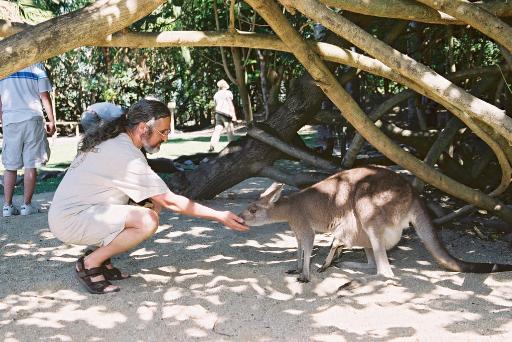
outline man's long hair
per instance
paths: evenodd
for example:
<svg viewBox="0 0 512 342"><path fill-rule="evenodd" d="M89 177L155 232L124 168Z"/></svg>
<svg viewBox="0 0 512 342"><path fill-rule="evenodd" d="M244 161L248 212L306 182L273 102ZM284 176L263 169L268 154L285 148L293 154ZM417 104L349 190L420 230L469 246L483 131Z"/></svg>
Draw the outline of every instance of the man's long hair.
<svg viewBox="0 0 512 342"><path fill-rule="evenodd" d="M110 122L106 122L101 124L96 128L85 134L80 143L78 149L79 154L94 150L96 146L105 141L114 138L132 128L142 122L149 123L150 129L155 120L170 116L170 111L165 104L157 100L149 99L142 99L130 107L127 112L122 115L118 118Z"/></svg>

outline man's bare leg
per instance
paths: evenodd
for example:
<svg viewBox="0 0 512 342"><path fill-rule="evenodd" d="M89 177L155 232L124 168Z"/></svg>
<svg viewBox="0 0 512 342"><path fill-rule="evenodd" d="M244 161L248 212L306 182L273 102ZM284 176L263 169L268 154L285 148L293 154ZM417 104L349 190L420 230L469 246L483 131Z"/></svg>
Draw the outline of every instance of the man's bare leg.
<svg viewBox="0 0 512 342"><path fill-rule="evenodd" d="M113 240L107 245L99 248L85 258L84 263L85 268L88 269L101 266L104 261L114 256L129 250L136 246L150 237L154 234L158 227L159 220L157 212L148 208L133 206L133 210L127 214L125 225L125 229ZM104 279L104 275L91 278L91 281L96 282ZM106 288L105 291L109 292L118 287L113 285Z"/></svg>
<svg viewBox="0 0 512 342"><path fill-rule="evenodd" d="M24 175L24 204L31 204L32 199L36 183L37 171L35 168L25 168Z"/></svg>
<svg viewBox="0 0 512 342"><path fill-rule="evenodd" d="M3 178L4 180L4 205L11 205L14 191L15 183L16 183L17 171L15 170L6 170L5 169Z"/></svg>

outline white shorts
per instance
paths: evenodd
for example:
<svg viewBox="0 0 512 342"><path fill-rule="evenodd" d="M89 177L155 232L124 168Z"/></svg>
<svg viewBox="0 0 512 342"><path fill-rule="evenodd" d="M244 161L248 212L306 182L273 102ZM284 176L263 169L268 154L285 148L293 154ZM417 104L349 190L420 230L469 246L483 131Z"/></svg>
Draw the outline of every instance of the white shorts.
<svg viewBox="0 0 512 342"><path fill-rule="evenodd" d="M3 127L2 162L6 170L14 171L23 168L36 168L46 164L50 156L49 144L46 135L44 120L42 117L33 117L32 119L16 123L10 123Z"/></svg>
<svg viewBox="0 0 512 342"><path fill-rule="evenodd" d="M99 205L94 205L84 210L73 213L68 213L51 206L48 215L48 219L50 230L58 239L65 243L71 244L103 246L107 245L113 240L125 229L126 217L135 207L131 205L113 204L103 204Z"/></svg>

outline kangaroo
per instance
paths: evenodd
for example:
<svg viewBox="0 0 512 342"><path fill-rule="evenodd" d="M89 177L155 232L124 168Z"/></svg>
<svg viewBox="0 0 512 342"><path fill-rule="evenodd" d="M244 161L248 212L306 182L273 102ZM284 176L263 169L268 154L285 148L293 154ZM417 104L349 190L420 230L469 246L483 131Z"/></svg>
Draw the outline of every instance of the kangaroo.
<svg viewBox="0 0 512 342"><path fill-rule="evenodd" d="M262 194L259 200L249 205L240 215L250 227L279 222L288 222L298 241L297 260L297 269L286 273L299 274L298 281L307 283L310 279L310 259L314 241L315 232L332 233L333 240L328 256L319 271L324 271L341 252L343 248L362 247L365 251L368 263L364 265L367 269L377 267L377 274L386 277L394 277L386 252L397 244L401 238L403 229L412 224L423 243L440 266L450 271L478 273L500 272L512 270L512 265L465 262L452 256L441 242L421 200L407 181L393 171L377 166L368 166L343 171L287 197L280 198L283 184L275 183ZM353 263L344 263L350 266L358 266Z"/></svg>

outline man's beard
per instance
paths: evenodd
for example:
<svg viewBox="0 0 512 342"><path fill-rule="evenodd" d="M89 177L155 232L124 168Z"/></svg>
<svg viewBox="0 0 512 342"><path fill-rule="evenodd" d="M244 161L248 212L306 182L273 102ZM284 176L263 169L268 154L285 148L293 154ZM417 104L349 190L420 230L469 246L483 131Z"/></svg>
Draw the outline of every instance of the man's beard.
<svg viewBox="0 0 512 342"><path fill-rule="evenodd" d="M143 145L144 149L147 153L152 154L158 153L160 149L160 145L154 146L150 146L149 144L145 144L145 142Z"/></svg>
<svg viewBox="0 0 512 342"><path fill-rule="evenodd" d="M154 154L158 152L159 152L160 148L160 144L159 144L155 146L151 146L148 142L144 136L142 138L142 142L144 150L148 153L150 154Z"/></svg>

